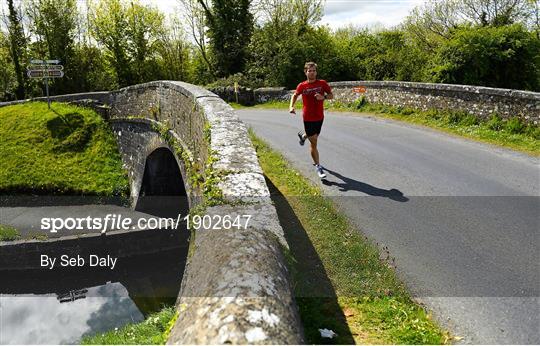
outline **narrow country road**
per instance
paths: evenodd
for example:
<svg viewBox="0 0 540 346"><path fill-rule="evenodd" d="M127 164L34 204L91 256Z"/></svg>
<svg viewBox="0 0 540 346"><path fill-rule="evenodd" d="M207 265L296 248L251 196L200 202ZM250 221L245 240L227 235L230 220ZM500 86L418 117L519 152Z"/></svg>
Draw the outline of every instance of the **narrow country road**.
<svg viewBox="0 0 540 346"><path fill-rule="evenodd" d="M395 261L398 273L418 299L426 304L444 326L463 339L460 343L489 344L540 344L540 301L539 297L540 275L539 247L540 213L540 168L538 159L506 150L458 138L435 131L392 121L344 113L327 113L319 142L321 163L326 169L327 181L320 181L311 163L308 141L304 147L299 146L296 134L302 127L300 115L292 116L284 110L247 110L236 111L240 118L275 149L282 153L305 176L321 186L323 190L362 232L382 247L386 246Z"/></svg>

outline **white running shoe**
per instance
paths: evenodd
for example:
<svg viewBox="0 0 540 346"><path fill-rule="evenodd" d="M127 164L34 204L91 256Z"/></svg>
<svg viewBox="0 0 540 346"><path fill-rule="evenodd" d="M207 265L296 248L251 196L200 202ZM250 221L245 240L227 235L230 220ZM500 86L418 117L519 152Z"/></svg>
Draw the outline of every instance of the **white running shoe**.
<svg viewBox="0 0 540 346"><path fill-rule="evenodd" d="M323 170L322 166L318 165L316 165L317 175L318 173L319 178L323 179L326 178L326 175Z"/></svg>

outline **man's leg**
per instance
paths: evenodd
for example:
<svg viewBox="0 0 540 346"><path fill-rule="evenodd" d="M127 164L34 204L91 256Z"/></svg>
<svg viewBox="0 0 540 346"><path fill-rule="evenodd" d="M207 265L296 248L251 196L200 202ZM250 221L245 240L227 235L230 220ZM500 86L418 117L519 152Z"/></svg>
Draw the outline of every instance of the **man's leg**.
<svg viewBox="0 0 540 346"><path fill-rule="evenodd" d="M319 163L319 153L317 147L318 134L316 134L309 137L308 138L310 142L311 155L314 162L315 166L318 176L322 179L326 178L326 175L323 170Z"/></svg>
<svg viewBox="0 0 540 346"><path fill-rule="evenodd" d="M309 137L308 138L310 142L310 152L315 165L319 165L319 153L317 148L317 144L318 134L316 134Z"/></svg>

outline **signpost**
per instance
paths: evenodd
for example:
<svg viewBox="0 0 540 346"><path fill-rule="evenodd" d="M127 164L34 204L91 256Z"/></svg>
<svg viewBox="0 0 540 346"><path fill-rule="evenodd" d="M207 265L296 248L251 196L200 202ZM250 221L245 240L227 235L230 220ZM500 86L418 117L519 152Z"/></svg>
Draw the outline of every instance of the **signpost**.
<svg viewBox="0 0 540 346"><path fill-rule="evenodd" d="M47 97L48 107L50 109L49 89L48 80L51 78L62 78L64 75L63 69L63 65L59 65L60 61L58 60L44 60L34 59L30 60L30 64L27 68L27 76L30 78L45 79L46 93Z"/></svg>

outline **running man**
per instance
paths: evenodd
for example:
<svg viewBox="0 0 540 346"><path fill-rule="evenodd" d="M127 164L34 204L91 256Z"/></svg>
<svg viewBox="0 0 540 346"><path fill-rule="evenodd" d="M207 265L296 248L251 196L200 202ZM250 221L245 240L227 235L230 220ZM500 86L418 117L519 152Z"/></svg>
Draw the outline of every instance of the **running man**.
<svg viewBox="0 0 540 346"><path fill-rule="evenodd" d="M319 153L317 147L317 142L322 126L324 118L324 100L333 98L332 90L326 81L316 79L317 75L317 64L313 62L307 62L304 67L304 73L308 79L298 85L294 94L291 98L289 112L294 115L296 112L294 107L299 95L302 95L303 109L304 133L300 132L298 134L300 145L304 145L306 138L310 141L310 152L316 168L318 176L322 179L327 178L319 161Z"/></svg>

